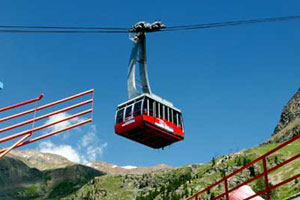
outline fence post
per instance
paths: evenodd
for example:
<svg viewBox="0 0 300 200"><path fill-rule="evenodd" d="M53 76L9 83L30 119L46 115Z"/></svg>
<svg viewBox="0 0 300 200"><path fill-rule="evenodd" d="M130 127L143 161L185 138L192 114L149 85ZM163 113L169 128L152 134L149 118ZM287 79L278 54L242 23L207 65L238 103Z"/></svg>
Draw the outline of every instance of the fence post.
<svg viewBox="0 0 300 200"><path fill-rule="evenodd" d="M224 181L225 190L226 200L229 200L228 187L228 182L226 177Z"/></svg>
<svg viewBox="0 0 300 200"><path fill-rule="evenodd" d="M264 155L263 160L263 168L264 172L263 170L264 175L265 187L266 194L267 196L267 200L270 200L270 195L269 184L267 170L266 158Z"/></svg>

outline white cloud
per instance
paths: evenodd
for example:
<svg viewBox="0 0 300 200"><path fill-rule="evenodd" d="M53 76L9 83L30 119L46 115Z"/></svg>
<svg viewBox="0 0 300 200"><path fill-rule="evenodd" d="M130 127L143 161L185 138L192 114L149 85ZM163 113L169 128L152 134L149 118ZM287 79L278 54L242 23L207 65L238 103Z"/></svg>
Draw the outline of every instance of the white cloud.
<svg viewBox="0 0 300 200"><path fill-rule="evenodd" d="M95 125L91 125L91 131L90 131L82 137L81 141L81 145L82 147L86 147L94 142L96 137L96 127Z"/></svg>
<svg viewBox="0 0 300 200"><path fill-rule="evenodd" d="M45 141L41 143L40 142L38 149L40 152L45 153L50 153L60 155L64 157L73 162L79 163L80 162L81 162L80 156L76 150L71 147L73 146L67 145L56 145L54 144L50 141Z"/></svg>
<svg viewBox="0 0 300 200"><path fill-rule="evenodd" d="M89 162L94 161L98 158L96 157L102 157L104 149L107 147L107 143L100 144L99 140L96 133L97 133L96 127L95 125L91 125L90 127L90 131L82 137L80 142L79 144L79 148L81 149L85 149L86 151L86 157L85 159L89 161Z"/></svg>
<svg viewBox="0 0 300 200"><path fill-rule="evenodd" d="M87 152L88 160L91 161L95 161L97 157L97 156L102 157L104 148L108 147L107 146L107 143L105 143L99 146L94 146L96 145L90 146L87 148Z"/></svg>
<svg viewBox="0 0 300 200"><path fill-rule="evenodd" d="M48 141L43 142L38 146L38 150L41 152L46 153L51 153L60 155L70 160L71 161L78 163L90 163L102 157L104 152L104 149L109 145L105 142L106 143L101 143L96 133L96 127L95 125L91 125L87 134L83 135L83 136L77 143L76 147L69 145L56 145L52 142L48 140ZM52 128L55 129L59 130L60 129L64 127L62 126L68 126L71 124L65 124L58 127ZM51 120L59 120L59 118L63 118L67 116L67 114L63 114L65 115L61 115L57 118ZM79 120L81 119L76 119ZM69 123L71 122L66 122Z"/></svg>
<svg viewBox="0 0 300 200"><path fill-rule="evenodd" d="M67 127L76 123L82 122L85 119L80 117L76 117L69 120L64 121L49 127L48 129L51 131L56 131ZM43 124L47 124L52 123L66 118L70 116L72 116L71 115L65 112L63 112L49 117L48 120Z"/></svg>

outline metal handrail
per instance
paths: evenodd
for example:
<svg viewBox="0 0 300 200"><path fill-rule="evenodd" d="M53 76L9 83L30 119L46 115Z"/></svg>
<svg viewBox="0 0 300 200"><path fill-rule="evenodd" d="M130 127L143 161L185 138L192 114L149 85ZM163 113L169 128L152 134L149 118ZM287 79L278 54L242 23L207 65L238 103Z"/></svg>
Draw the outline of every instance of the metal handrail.
<svg viewBox="0 0 300 200"><path fill-rule="evenodd" d="M267 157L277 151L278 151L289 144L299 139L300 138L300 134L299 134L287 141L279 145L273 149L261 156L255 159L246 165L237 170L230 174L219 180L213 184L200 191L188 198L186 199L189 200L198 200L199 195L200 195L216 186L221 184L224 183L225 192L224 192L212 199L215 200L222 198L224 195L226 198L226 200L229 200L229 194L235 190L258 179L259 178L264 177L265 189L247 198L248 199L250 199L265 193L267 197L267 200L270 200L270 191L282 185L287 183L300 177L300 173L294 176L280 182L273 186L269 186L268 175L271 172L299 158L300 158L300 153L296 154L296 155L273 167L269 169L267 169L266 160ZM228 179L232 177L242 171L252 166L259 161L263 161L263 172L248 180L230 189L228 189Z"/></svg>
<svg viewBox="0 0 300 200"><path fill-rule="evenodd" d="M35 116L31 119L14 124L4 128L0 129L0 133L1 133L32 123L44 119L82 106L90 104L92 107L85 110L58 120L34 128L32 125L32 128L21 132L16 133L0 139L0 143L3 143L12 140L16 138L23 137L9 147L4 149L0 149L0 158L4 157L8 152L14 149L25 145L45 138L68 130L78 127L87 123L92 122L93 118L92 112L93 114L94 93L94 89L92 89L63 99L28 110L15 114L5 117L0 119L0 122L8 121L9 120L20 117L24 115L38 111L47 108L84 96L88 94L92 94L92 98L55 111L39 116ZM53 126L59 123L64 122L90 113L92 115L88 118L82 121L64 128L27 140L34 132L48 128ZM39 97L16 104L2 108L0 108L0 112L6 111L14 108L23 106L41 100L43 96L43 94L39 96Z"/></svg>
<svg viewBox="0 0 300 200"><path fill-rule="evenodd" d="M12 105L2 108L0 108L0 112L4 112L4 111L12 109L18 107L29 104L35 102L36 102L42 99L44 96L42 93L39 97L29 100L19 103ZM34 112L33 110L32 112Z"/></svg>

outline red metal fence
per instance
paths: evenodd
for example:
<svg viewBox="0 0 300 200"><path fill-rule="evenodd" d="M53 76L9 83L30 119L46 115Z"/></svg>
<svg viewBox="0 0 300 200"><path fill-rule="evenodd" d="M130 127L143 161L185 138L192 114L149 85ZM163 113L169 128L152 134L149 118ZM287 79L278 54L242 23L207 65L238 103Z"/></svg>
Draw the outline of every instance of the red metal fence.
<svg viewBox="0 0 300 200"><path fill-rule="evenodd" d="M9 147L0 150L0 159L6 155L10 151L15 148L17 148L37 141L60 133L83 125L92 121L93 104L94 100L94 91L93 89L59 100L42 106L38 106L37 102L43 98L43 94L36 98L23 102L2 108L0 108L0 113L10 110L15 108L24 106L28 104L35 103L35 108L31 109L1 118L0 119L0 123L21 117L30 113L34 113L34 118L14 124L0 129L0 134L23 126L28 124L32 124L32 128L1 138L0 139L0 144L6 142L10 141L17 138L21 138L19 140ZM56 130L33 138L27 139L33 135L33 133L47 128L52 127L57 124L82 116L87 114L90 114L89 118L85 118L85 119L69 126L61 128ZM36 127L34 127L34 123L40 120L45 119L58 114L78 108L85 105L90 105L90 107L85 110L55 121ZM90 95L89 99L55 111L41 115L42 116L36 116L37 111L38 111L61 104L80 97L86 96Z"/></svg>
<svg viewBox="0 0 300 200"><path fill-rule="evenodd" d="M283 185L300 177L300 173L290 177L274 185L270 186L269 183L268 174L284 166L300 157L300 149L299 153L289 158L281 163L274 166L268 169L266 159L267 157L283 148L300 138L300 134L293 138L281 144L275 148L261 156L255 159L251 162L218 181L190 197L186 200L196 200L201 199L200 195L206 192L219 185L224 184L224 192L213 198L211 200L224 199L229 200L230 193L236 190L242 186L246 185L262 177L264 178L265 189L260 191L244 200L251 199L262 194L266 194L267 200L270 200L270 195L271 191ZM244 170L245 170L252 166L262 160L263 168L263 172L248 180L234 187L229 189L228 184L228 180Z"/></svg>

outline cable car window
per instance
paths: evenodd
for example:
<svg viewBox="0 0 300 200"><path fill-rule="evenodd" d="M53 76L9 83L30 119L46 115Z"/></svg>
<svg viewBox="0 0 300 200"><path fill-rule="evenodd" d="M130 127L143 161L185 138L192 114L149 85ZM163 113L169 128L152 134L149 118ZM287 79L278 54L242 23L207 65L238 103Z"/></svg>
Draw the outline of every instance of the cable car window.
<svg viewBox="0 0 300 200"><path fill-rule="evenodd" d="M116 124L118 124L122 122L123 122L123 118L124 108L123 108L117 111L116 121Z"/></svg>
<svg viewBox="0 0 300 200"><path fill-rule="evenodd" d="M177 124L177 113L174 109L173 111L173 122L176 126Z"/></svg>
<svg viewBox="0 0 300 200"><path fill-rule="evenodd" d="M173 109L170 109L170 116L169 114L170 117L169 118L172 123L173 123L174 119L173 121Z"/></svg>
<svg viewBox="0 0 300 200"><path fill-rule="evenodd" d="M182 127L182 119L181 114L178 113L178 126L181 127Z"/></svg>
<svg viewBox="0 0 300 200"><path fill-rule="evenodd" d="M131 105L127 107L125 113L125 120L130 119L132 116L132 105Z"/></svg>
<svg viewBox="0 0 300 200"><path fill-rule="evenodd" d="M157 102L155 102L155 115L156 117L160 117L159 112L159 103Z"/></svg>
<svg viewBox="0 0 300 200"><path fill-rule="evenodd" d="M167 120L167 115L168 117L167 112L167 108L164 104L163 106L163 119Z"/></svg>
<svg viewBox="0 0 300 200"><path fill-rule="evenodd" d="M149 115L153 116L153 100L151 99L149 99Z"/></svg>
<svg viewBox="0 0 300 200"><path fill-rule="evenodd" d="M138 101L140 102L136 102L134 106L134 110L133 115L136 116L141 114L141 111L142 101Z"/></svg>
<svg viewBox="0 0 300 200"><path fill-rule="evenodd" d="M146 98L144 99L143 108L143 114L147 114L148 108L147 110L148 106L147 108L148 102L148 98Z"/></svg>
<svg viewBox="0 0 300 200"><path fill-rule="evenodd" d="M172 121L172 109L170 108L168 108L168 119L171 123Z"/></svg>
<svg viewBox="0 0 300 200"><path fill-rule="evenodd" d="M167 112L165 114L166 120L170 121L169 120L169 107L166 107L165 111Z"/></svg>
<svg viewBox="0 0 300 200"><path fill-rule="evenodd" d="M180 119L181 123L182 131L184 131L184 126L182 114L180 114Z"/></svg>
<svg viewBox="0 0 300 200"><path fill-rule="evenodd" d="M156 101L153 101L153 115L155 118L157 114L156 113Z"/></svg>
<svg viewBox="0 0 300 200"><path fill-rule="evenodd" d="M160 109L160 118L163 119L163 105L161 104L159 105Z"/></svg>

